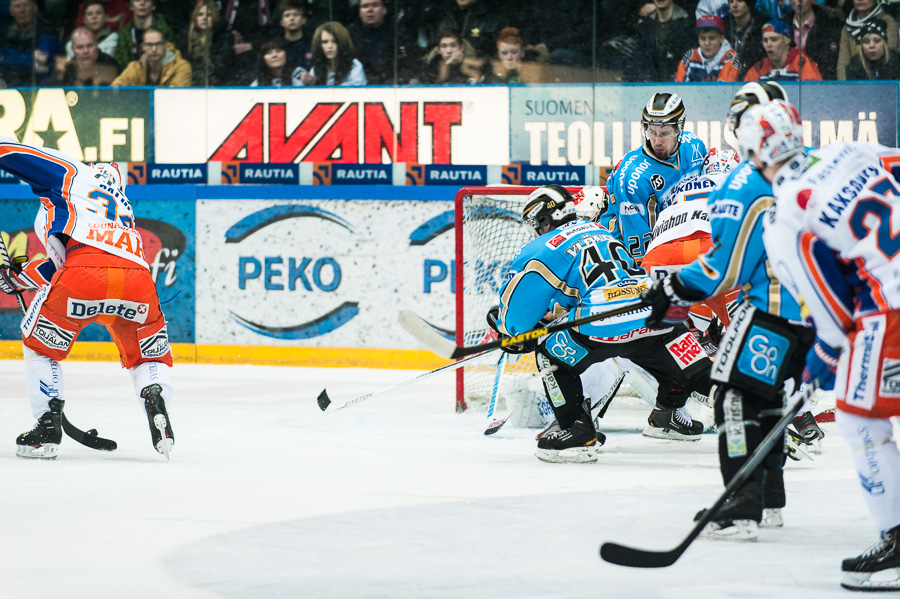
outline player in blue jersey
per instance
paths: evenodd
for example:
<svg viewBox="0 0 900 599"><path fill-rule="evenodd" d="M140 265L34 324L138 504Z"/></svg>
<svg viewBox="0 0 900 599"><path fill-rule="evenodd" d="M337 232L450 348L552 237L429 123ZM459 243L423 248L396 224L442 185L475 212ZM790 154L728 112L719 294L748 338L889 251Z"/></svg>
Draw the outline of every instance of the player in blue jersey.
<svg viewBox="0 0 900 599"><path fill-rule="evenodd" d="M704 143L689 132L684 131L685 107L679 95L668 93L654 93L642 112L641 124L645 142L642 146L626 154L608 180L609 203L599 222L625 244L630 254L639 264L651 239L658 210L657 202L669 187L686 175L699 173L707 151Z"/></svg>
<svg viewBox="0 0 900 599"><path fill-rule="evenodd" d="M713 193L708 202L713 246L709 251L679 272L660 281L642 297L654 307L647 326L670 326L683 320L692 304L741 284L743 288L742 302L734 314L719 347L710 376L717 385L714 397L714 411L719 434L720 469L725 483L729 482L783 414L785 381L793 378L795 387L799 384L807 352L814 342L815 332L802 324L800 306L774 276L763 243L763 217L773 204L772 187L750 162L745 161L735 168ZM767 458L764 464L718 513L701 535L706 537L739 540L756 540L759 526L782 526L781 509L785 504L783 469L786 454L783 445L778 445ZM732 111L745 111L752 104L766 103L784 91L779 88L760 88L749 94L742 88L736 95ZM739 122L740 114L731 114L728 122Z"/></svg>
<svg viewBox="0 0 900 599"><path fill-rule="evenodd" d="M596 462L596 449L605 437L596 433L585 399L580 376L591 365L613 357L626 357L656 378L659 383L656 407L648 418L647 436L688 440L698 439L704 425L694 421L683 407L693 390L708 396L710 363L704 351L682 323L656 331L642 326L650 310L642 307L631 312L550 335L538 342L535 359L560 429L539 438L537 457L548 462ZM622 243L597 224L577 219L574 200L564 187L553 185L537 189L528 197L522 216L538 236L520 249L513 260L507 281L501 289L499 311L494 325L502 335L514 335L534 328L550 311L563 321L609 310L636 301L652 282L642 269L636 266Z"/></svg>

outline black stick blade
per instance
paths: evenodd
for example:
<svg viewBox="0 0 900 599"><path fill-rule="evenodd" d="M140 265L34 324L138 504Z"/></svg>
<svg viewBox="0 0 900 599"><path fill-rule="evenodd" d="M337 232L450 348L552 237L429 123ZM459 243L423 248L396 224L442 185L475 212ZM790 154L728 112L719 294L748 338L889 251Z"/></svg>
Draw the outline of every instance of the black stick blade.
<svg viewBox="0 0 900 599"><path fill-rule="evenodd" d="M318 395L317 401L319 408L323 411L325 411L331 403L332 403L327 394L327 390L323 388L323 391Z"/></svg>
<svg viewBox="0 0 900 599"><path fill-rule="evenodd" d="M600 555L603 560L616 565L639 568L659 568L671 566L680 556L683 551L676 550L659 552L637 549L610 542L601 544Z"/></svg>
<svg viewBox="0 0 900 599"><path fill-rule="evenodd" d="M505 424L507 418L492 421L483 433L487 436L492 435L499 431L501 427Z"/></svg>

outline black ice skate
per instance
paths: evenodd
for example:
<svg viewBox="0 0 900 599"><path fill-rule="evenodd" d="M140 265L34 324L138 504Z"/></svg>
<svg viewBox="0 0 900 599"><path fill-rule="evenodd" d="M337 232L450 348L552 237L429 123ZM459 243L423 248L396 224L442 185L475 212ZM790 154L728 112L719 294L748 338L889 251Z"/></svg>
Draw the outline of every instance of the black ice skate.
<svg viewBox="0 0 900 599"><path fill-rule="evenodd" d="M760 484L755 481L749 481L718 510L713 521L707 524L698 537L709 540L721 540L747 542L757 540L760 523L763 518L762 493ZM706 511L702 510L695 517L695 521L699 520Z"/></svg>
<svg viewBox="0 0 900 599"><path fill-rule="evenodd" d="M704 428L702 422L693 420L686 408L682 407L674 410L654 409L648 417L648 425L641 434L648 437L677 440L692 441L700 440Z"/></svg>
<svg viewBox="0 0 900 599"><path fill-rule="evenodd" d="M549 431L538 440L538 447L534 456L543 461L553 463L592 463L597 461L597 450L605 441L605 436L595 430L593 425L586 419L578 419L567 429Z"/></svg>
<svg viewBox="0 0 900 599"><path fill-rule="evenodd" d="M158 385L154 384L146 387L141 391L141 396L145 401L145 409L148 419L154 448L168 460L170 451L174 445L174 436L163 398L161 396L162 388ZM165 435L165 442L162 441Z"/></svg>
<svg viewBox="0 0 900 599"><path fill-rule="evenodd" d="M843 576L841 586L848 589L858 591L893 591L900 590L900 525L888 531L881 533L879 541L858 556L844 559L842 565Z"/></svg>
<svg viewBox="0 0 900 599"><path fill-rule="evenodd" d="M795 449L802 453L806 453L821 454L821 442L825 435L824 431L819 427L815 418L811 412L807 411L794 418L791 422L794 429L788 428L789 444L793 445Z"/></svg>
<svg viewBox="0 0 900 599"><path fill-rule="evenodd" d="M16 454L21 457L29 458L56 459L58 452L58 446L62 439L63 432L61 421L64 402L58 399L52 399L49 403L50 410L41 416L32 430L21 435L16 440Z"/></svg>

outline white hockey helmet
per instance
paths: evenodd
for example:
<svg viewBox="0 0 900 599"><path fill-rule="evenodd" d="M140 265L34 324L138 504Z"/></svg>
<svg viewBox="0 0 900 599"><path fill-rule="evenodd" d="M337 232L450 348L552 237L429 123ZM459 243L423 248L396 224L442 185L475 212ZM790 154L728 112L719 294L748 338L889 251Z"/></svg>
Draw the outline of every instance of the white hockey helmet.
<svg viewBox="0 0 900 599"><path fill-rule="evenodd" d="M752 106L743 114L737 134L741 154L750 159L751 153L756 155L758 160L764 165L772 165L804 151L802 123L798 111L790 104L782 100L775 100L763 105Z"/></svg>
<svg viewBox="0 0 900 599"><path fill-rule="evenodd" d="M575 209L577 217L584 220L594 221L605 211L608 200L608 195L606 189L601 186L584 186L581 191L577 192L573 197L575 201Z"/></svg>
<svg viewBox="0 0 900 599"><path fill-rule="evenodd" d="M711 148L705 157L701 169L701 175L719 175L728 173L740 163L739 156L735 150Z"/></svg>
<svg viewBox="0 0 900 599"><path fill-rule="evenodd" d="M101 173L106 179L107 185L119 190L119 192L124 194L127 181L123 177L119 165L115 162L110 162L108 163L92 163L89 165Z"/></svg>
<svg viewBox="0 0 900 599"><path fill-rule="evenodd" d="M787 93L781 85L775 81L755 82L747 82L735 94L731 102L726 120L729 127L733 132L738 129L741 117L748 108L754 105L764 104L777 99L788 101Z"/></svg>

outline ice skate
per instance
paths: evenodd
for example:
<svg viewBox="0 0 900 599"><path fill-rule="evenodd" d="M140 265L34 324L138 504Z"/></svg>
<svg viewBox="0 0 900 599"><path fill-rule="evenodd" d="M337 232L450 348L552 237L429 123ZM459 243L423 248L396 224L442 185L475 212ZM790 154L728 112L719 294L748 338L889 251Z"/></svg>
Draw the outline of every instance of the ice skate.
<svg viewBox="0 0 900 599"><path fill-rule="evenodd" d="M654 409L648 418L648 426L642 431L644 436L655 438L688 441L695 441L700 439L704 428L702 422L693 420L686 408L682 407L674 410Z"/></svg>
<svg viewBox="0 0 900 599"><path fill-rule="evenodd" d="M759 524L759 528L782 528L784 525L783 517L781 508L764 508L762 518Z"/></svg>
<svg viewBox="0 0 900 599"><path fill-rule="evenodd" d="M161 396L162 388L156 384L145 387L141 392L141 396L145 401L145 410L147 414L153 445L157 452L169 459L169 454L174 445L174 436L163 398Z"/></svg>
<svg viewBox="0 0 900 599"><path fill-rule="evenodd" d="M757 482L750 481L721 507L715 515L715 519L708 523L698 537L709 540L720 540L744 542L756 541L758 537L758 529L763 518L761 485ZM695 517L695 522L704 516L706 510L702 510Z"/></svg>
<svg viewBox="0 0 900 599"><path fill-rule="evenodd" d="M842 567L843 576L841 582L841 586L848 589L858 591L893 591L900 590L900 526L880 534L880 540L858 556L843 560Z"/></svg>
<svg viewBox="0 0 900 599"><path fill-rule="evenodd" d="M811 412L807 411L794 418L790 423L795 429L787 428L788 432L795 447L802 448L803 453L821 455L821 442L825 435L824 431L819 427L816 419Z"/></svg>
<svg viewBox="0 0 900 599"><path fill-rule="evenodd" d="M50 410L40 417L32 430L19 435L16 440L16 455L26 458L51 459L56 459L63 432L61 422L64 402L54 398L49 403Z"/></svg>
<svg viewBox="0 0 900 599"><path fill-rule="evenodd" d="M592 425L578 418L569 429L550 431L539 439L535 456L542 461L553 463L592 463L597 461L597 450L605 441L605 435L596 431Z"/></svg>

